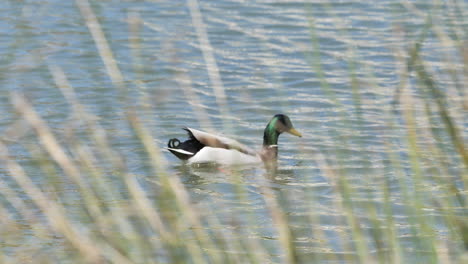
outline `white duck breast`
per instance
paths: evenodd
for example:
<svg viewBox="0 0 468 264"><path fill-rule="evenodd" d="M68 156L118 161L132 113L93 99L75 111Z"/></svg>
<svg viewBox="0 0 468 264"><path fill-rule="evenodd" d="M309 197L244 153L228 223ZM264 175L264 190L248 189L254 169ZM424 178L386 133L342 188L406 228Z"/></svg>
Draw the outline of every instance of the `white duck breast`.
<svg viewBox="0 0 468 264"><path fill-rule="evenodd" d="M258 154L254 155L248 155L235 150L226 149L222 148L204 147L199 151L192 157L188 159L188 164L203 163L215 163L227 165L246 164L250 164L261 163L262 161Z"/></svg>

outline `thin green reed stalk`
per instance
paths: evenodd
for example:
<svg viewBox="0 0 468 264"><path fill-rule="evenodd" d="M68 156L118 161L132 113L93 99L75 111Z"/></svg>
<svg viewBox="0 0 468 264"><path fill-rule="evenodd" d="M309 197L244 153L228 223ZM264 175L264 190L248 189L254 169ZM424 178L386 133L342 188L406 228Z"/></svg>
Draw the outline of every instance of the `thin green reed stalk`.
<svg viewBox="0 0 468 264"><path fill-rule="evenodd" d="M359 64L359 59L354 46L350 45L347 52L348 56L346 61L348 65L349 75L353 101L355 109L355 115L357 123L357 127L359 131L364 131L364 126L363 108L362 110L363 102L360 93L360 84L357 72ZM367 211L371 226L370 230L370 234L376 248L379 262L383 263L386 258L385 254L384 241L391 238L385 238L383 234L389 234L383 230L384 223L379 218L377 214L377 203L366 203L365 208ZM338 25L341 37L344 38L352 39L343 22ZM342 18L335 14L334 10L330 3L326 3L329 14L331 14L335 20L341 22ZM366 173L368 182L373 182L372 178L379 174L375 170L368 168ZM372 201L374 197L372 189L366 189L367 195L367 200ZM366 147L363 145L361 140L359 140L359 150L361 153L365 153ZM365 162L372 157L362 154ZM377 89L381 88L376 83L375 88ZM383 193L389 192L388 190L384 190ZM369 74L372 74L369 68ZM351 125L351 122L346 122L350 125ZM357 205L361 207L358 202Z"/></svg>
<svg viewBox="0 0 468 264"><path fill-rule="evenodd" d="M340 169L340 175L337 179L338 194L342 197L343 204L342 208L345 214L347 222L350 228L353 239L353 243L356 249L357 254L361 262L365 262L370 261L369 249L365 240L363 231L356 214L352 199L353 199L352 189L348 181L345 176L346 175L343 163L346 158L344 154L338 149L338 145L336 145L337 149L336 148L337 165ZM327 82L321 65L319 41L315 29L314 21L312 18L311 11L309 10L309 26L311 38L311 43L314 50L314 54L313 58L309 57L308 61L312 64L321 82L321 86L325 93L335 105L343 122L347 123L348 118L343 110L343 106L336 97L336 95ZM339 134L335 131L330 131L333 137L335 142L339 142L340 145L347 146L347 139ZM308 6L309 9L312 7Z"/></svg>
<svg viewBox="0 0 468 264"><path fill-rule="evenodd" d="M316 154L313 159L317 162L319 170L323 173L325 178L330 182L331 182L331 186L335 187L339 184L337 183L339 175L337 175L336 170L333 169L331 164L327 161L327 157L319 151L316 151ZM330 254L324 259L327 261L336 262L340 262L346 261L338 254ZM317 235L316 239L323 241L326 241L327 236L322 228L316 228L319 230L314 230L314 234L318 234ZM309 218L311 223L315 223L320 224L320 217L314 217L314 212L309 212L310 216ZM314 254L315 261L320 262L324 257L320 254ZM342 241L341 247L349 247L348 243L345 242L346 238L342 238L343 242ZM341 208L341 206L338 201L335 201L336 207Z"/></svg>
<svg viewBox="0 0 468 264"><path fill-rule="evenodd" d="M430 74L429 75L425 68L424 63L420 56L420 52L422 44L425 39L429 29L432 25L431 17L429 16L424 30L421 35L420 39L409 52L408 65L409 71L415 71L418 77L418 79L429 92L436 104L442 120L453 144L461 157L466 167L468 167L468 155L463 141L460 137L460 130L455 125L448 111L445 96L437 86Z"/></svg>
<svg viewBox="0 0 468 264"><path fill-rule="evenodd" d="M415 121L414 110L414 99L409 91L405 89L402 100L403 113L405 118L407 130L407 137L409 148L410 163L414 174L416 196L414 196L414 202L411 207L414 211L414 216L421 233L418 233L419 237L422 235L427 238L424 240L420 239L418 242L424 249L429 251L430 260L433 262L440 260L436 250L436 242L434 239L435 234L433 232L430 226L434 224L428 217L424 216L423 205L424 197L430 195L429 190L422 188L427 180L427 177L423 177L423 174L421 166L422 162L421 149L417 142L418 136L417 132L419 129ZM426 26L417 42L411 49L409 53L408 68L410 72L421 64L420 55L421 45L425 40L431 24L430 20L427 21ZM419 72L417 76L419 81L426 85L432 85L432 83L424 80L427 76ZM446 115L442 112L441 111L442 116ZM422 71L420 69L416 71Z"/></svg>
<svg viewBox="0 0 468 264"><path fill-rule="evenodd" d="M392 185L390 180L386 173L385 169L377 171L373 169L369 176L382 175L383 183L380 189L382 194L383 214L383 219L379 221L379 215L375 214L378 209L377 204L368 208L371 212L372 215L371 220L373 230L377 230L377 232L373 232L373 239L378 251L379 261L382 263L402 263L402 249L398 241L395 216L392 208L391 191ZM381 132L384 139L382 143L386 146L386 153L394 152L394 150L389 147L390 142L385 142L385 138L393 133L397 132L396 128L393 126L387 126L385 130ZM371 69L367 69L368 79L372 81L371 85L375 87L375 89L384 89L378 85L374 74ZM390 120L393 118L388 107L383 107L382 111L383 120ZM397 172L397 178L402 179L401 166L392 166ZM373 200L372 192L368 189L368 199ZM383 168L389 166L383 162L380 164ZM372 178L368 180L372 183ZM385 246L389 246L388 250ZM390 159L395 159L395 156Z"/></svg>
<svg viewBox="0 0 468 264"><path fill-rule="evenodd" d="M32 236L42 236L48 232L62 236L75 253L70 254L71 260L90 262L136 263L155 262L154 256L162 262L195 263L233 263L248 262L257 263L272 262L257 239L229 238L229 231L216 232L211 229L220 226L216 217L206 220L206 214L193 204L185 187L178 178L170 175L160 148L154 142L151 134L134 113L128 113L128 121L148 154L142 158L150 159L157 187L146 189L136 176L128 173L121 156L111 145L103 128L96 122L89 119L60 69L51 66L51 71L56 83L77 115L86 125L86 140L80 140L73 132L67 139L66 144L59 144L59 139L27 102L17 101L17 107L23 118L33 127L34 135L40 142L26 147L40 174L51 178L46 183L54 181L52 177L69 176L78 188L85 212L92 223L85 225L73 218L65 206L67 198L49 193L49 188L61 189L59 185L37 186L14 159L8 155L8 148L0 141L0 158L8 174L31 199L34 205L27 205L18 197L22 195L4 182L0 182L1 198L23 217L32 228ZM434 138L439 145L443 143L443 138L437 138L436 133L420 135L424 130L418 124L420 112L415 112L415 104L424 104L430 125L438 121L430 116L438 113L453 144L465 166L463 132L450 112L450 102L429 71L419 48L410 52L411 56L407 64L415 72L419 87L413 91L408 84L402 84L402 104L405 129L411 168L410 173L404 174L406 161L393 150L399 147L386 141L391 170L395 172L410 225L412 236L411 244L429 252L429 257L423 257L424 252L415 252L420 261L449 262L452 252L457 255L453 260L462 262L468 246L468 226L465 215L460 216L456 209L464 209L466 196L465 192L447 179L426 172L424 162L430 158L437 159L438 173L448 175L449 171L443 159L450 156L435 145L422 146L420 142L428 137ZM405 260L403 238L399 240L395 214L392 207L391 181L387 177L382 187L385 219L379 220L374 206L369 205L364 212L370 219L375 231L371 236L360 226L357 208L361 208L361 204L354 200L357 196L351 183L347 181L343 163L346 157L339 153L334 157L323 156L318 168L334 183L336 195L343 198L333 206L343 211L354 242L341 241L349 250L354 248L358 251L356 259L342 257L335 252L326 257L314 253L314 260L369 262L377 261L399 263ZM295 243L296 238L281 199L293 204L292 196L278 197L272 188L267 186L262 189L268 208L279 234L279 242L284 253L283 262L298 263L304 260ZM434 231L435 221L424 211L426 207L439 209L443 214L443 224L449 229L451 239L463 241L465 248L444 253L446 245L438 241ZM359 94L356 73L357 61L353 56L349 71L354 95L356 115L360 114L363 104ZM372 251L365 244L373 239L375 244L382 239L389 239L390 251L388 259L381 255L374 259ZM325 93L339 107L339 101L327 82L319 59L310 60L318 69ZM241 202L249 199L240 174L235 174L237 198ZM0 223L9 226L13 225L14 215L0 204L0 215L5 216ZM0 262L16 263L23 255L10 257L6 252L0 252ZM39 219L30 212L39 209L50 225L43 230ZM108 176L103 161L108 162L115 171L115 179ZM443 187L442 192L433 192L428 185L432 181ZM152 191L161 191L159 198L168 202L152 201ZM339 143L346 142L346 138L337 133L332 136ZM423 101L416 99L412 92L428 95ZM320 223L319 218L311 214L309 224ZM140 224L151 231L150 235L137 229ZM118 193L120 181L124 184L126 194ZM390 124L388 134L398 133L397 128ZM426 198L438 193L447 193L446 197ZM250 235L249 228L242 227L240 234ZM313 43L318 58L320 54L318 42ZM110 201L120 201L124 205L114 206ZM321 229L314 233L326 238ZM337 158L336 165L326 159ZM415 182L408 187L408 177ZM384 230L379 224L392 226ZM400 119L401 115L394 115L394 120ZM413 185L418 192L410 192ZM237 253L246 250L246 256ZM346 117L340 108L341 117ZM262 254L257 254L256 250L262 250ZM189 91L185 97L192 97ZM461 176L466 181L466 173ZM378 250L384 248L376 244ZM33 252L41 252L40 247ZM406 72L404 78L409 78Z"/></svg>
<svg viewBox="0 0 468 264"><path fill-rule="evenodd" d="M403 114L405 120L406 138L408 146L409 163L411 167L412 176L413 178L414 192L412 196L412 201L408 201L408 203L411 207L410 218L414 219L413 225L414 223L421 230L415 230L414 235L419 238L415 241L424 249L428 249L431 253L434 253L434 248L431 240L423 240L419 239L420 233L422 230L422 234L427 234L432 238L432 234L428 234L430 230L428 224L428 219L424 217L423 204L423 198L426 192L423 188L424 184L424 179L422 174L421 165L420 149L417 144L417 127L414 114L414 101L410 92L404 92L403 95L404 99L402 100Z"/></svg>
<svg viewBox="0 0 468 264"><path fill-rule="evenodd" d="M438 172L435 176L431 174L433 181L437 183L447 196L447 199L439 199L434 196L435 201L444 205L445 211L449 211L453 213L453 210L447 208L453 207L449 204L456 203L463 207L466 205L465 197L456 185L456 181L460 178L463 182L464 177L459 174L451 176L448 167L449 161L445 155L443 146L444 142L440 135L436 132L434 127L438 126L438 121L434 116L435 114L430 101L431 96L427 94L427 91L423 91L427 99L424 100L425 112L427 120L426 127L428 127L427 136L428 137L425 141L427 142L426 151L425 152L431 154L428 158L432 157L431 161L434 162ZM446 226L451 229L451 225ZM431 139L436 140L433 143ZM454 199L450 198L454 196Z"/></svg>
<svg viewBox="0 0 468 264"><path fill-rule="evenodd" d="M395 177L398 181L399 188L408 221L409 227L411 234L411 239L412 245L419 245L418 229L417 231L418 221L414 216L413 208L415 208L416 193L410 189L415 185L410 174L405 171L405 165L408 162L404 156L398 155L393 150L398 148L399 142L398 140L397 144L386 141L385 140L386 152L390 161L390 168L393 169ZM411 95L409 92L409 74L406 65L406 51L398 49L396 49L395 54L398 61L397 65L400 65L400 71L397 73L400 79L395 91L394 101L400 103L400 101L407 100ZM389 130L395 133L398 131L396 124L399 124L400 112L387 110L387 116L388 116L386 124ZM403 251L403 258L404 256L405 247L400 243L400 247ZM405 103L404 107L412 107L413 104ZM401 43L405 40L401 39ZM403 105L402 101L400 105ZM407 151L406 149L404 155Z"/></svg>
<svg viewBox="0 0 468 264"><path fill-rule="evenodd" d="M464 142L460 135L460 129L456 127L455 123L452 120L447 108L447 104L445 99L445 95L436 87L435 83L426 70L423 62L419 56L420 55L415 51L413 62L410 66L414 66L420 80L429 91L430 94L435 101L442 120L446 127L448 133L452 142L462 159L466 167L468 167L468 154L465 147Z"/></svg>
<svg viewBox="0 0 468 264"><path fill-rule="evenodd" d="M431 99L435 102L439 116L444 124L448 135L455 149L458 153L464 166L461 167L462 179L466 185L467 181L466 172L468 158L462 137L461 138L462 130L456 127L456 123L454 119L450 114L446 98L446 94L439 88L437 86L433 76L429 74L425 67L425 63L422 59L420 53L421 48L420 45L416 45L410 52L410 59L408 68L416 72L422 93L429 95L427 100ZM455 193L460 205L465 206L465 198L454 184L450 182L447 190L447 197L451 197L451 194ZM453 226L462 227L457 224L456 217L447 209L444 210L448 214L446 219L450 219L447 224L450 231ZM436 199L443 207L450 208L453 201L440 199ZM443 186L444 182L436 181ZM463 228L458 229L462 232L464 232ZM428 24L432 25L431 21L429 20ZM464 240L464 235L460 236Z"/></svg>

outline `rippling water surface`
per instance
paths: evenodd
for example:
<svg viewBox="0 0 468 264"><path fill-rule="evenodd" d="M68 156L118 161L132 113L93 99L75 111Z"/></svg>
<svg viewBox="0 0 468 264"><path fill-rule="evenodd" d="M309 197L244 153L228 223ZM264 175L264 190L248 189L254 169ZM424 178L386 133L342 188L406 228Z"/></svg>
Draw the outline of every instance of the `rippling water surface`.
<svg viewBox="0 0 468 264"><path fill-rule="evenodd" d="M285 204L294 231L298 233L298 247L305 252L352 254L341 242L348 232L335 190L335 179L328 178L323 168L333 171L344 170L357 196L364 203L380 203L383 195L381 185L388 180L397 189L397 179L390 167L389 153L406 156L405 131L397 121L391 133L387 133L391 107L400 82L399 73L404 66L396 57L397 52L408 49L408 39L417 39L426 20L424 13L431 12L438 18L459 25L466 22L453 19L457 14L439 15L444 9L427 1L412 1L422 13L413 13L395 1L298 1L199 1L203 27L207 31L210 47L201 47L200 40L188 3L181 1L93 1L93 9L103 29L125 81L126 100L112 83L94 42L74 1L6 1L0 5L0 46L1 74L0 131L6 132L16 118L8 98L11 91L23 92L59 137L64 137L73 125L79 132L80 126L70 115L70 107L55 84L49 70L50 66L58 66L63 70L81 102L109 134L113 146L124 154L129 170L143 182L153 182L140 159L143 151L123 118L126 110L136 107L158 145L164 147L169 138L187 136L181 128L185 126L216 131L253 146L261 146L263 129L271 116L277 113L288 114L296 128L304 134L301 139L284 134L280 139L279 172L271 179L262 168L206 168L185 167L171 153L164 152L171 173L179 175L199 209L216 211L221 226L249 225L250 235L261 237L274 248L276 237L260 186L269 185L281 196L292 198L295 204ZM433 72L444 71L451 51L440 44L434 36L429 36L423 50ZM312 228L328 235L328 248L303 225L301 220L310 216L321 220ZM29 137L25 135L25 146L12 146L11 155L28 166L27 144ZM398 191L391 193L395 212L405 210ZM216 87L222 88L226 96L227 105L220 107L220 98L216 96ZM239 179L248 191L240 201L236 189ZM455 117L464 128L463 111L453 111ZM402 240L407 233L406 220L400 219ZM214 54L215 67L208 69L206 58ZM430 173L434 165L429 156L424 171ZM457 172L457 157L446 161ZM372 229L368 219L361 219L364 229ZM40 184L42 179L31 169L34 181ZM452 79L437 80L442 84L451 85ZM209 71L222 77L218 84ZM342 164L334 164L337 156L342 155ZM456 58L451 66L461 65ZM442 239L447 230L440 230ZM69 206L79 206L79 200ZM354 107L357 99L361 107Z"/></svg>

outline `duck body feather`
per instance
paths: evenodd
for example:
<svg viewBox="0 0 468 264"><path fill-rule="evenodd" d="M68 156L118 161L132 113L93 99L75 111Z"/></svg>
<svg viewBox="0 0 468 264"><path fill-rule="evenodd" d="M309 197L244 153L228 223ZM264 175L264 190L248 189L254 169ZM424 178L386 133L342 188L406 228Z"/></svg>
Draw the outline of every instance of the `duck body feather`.
<svg viewBox="0 0 468 264"><path fill-rule="evenodd" d="M279 135L284 131L297 136L302 135L294 129L288 117L280 114L274 116L265 129L263 147L259 152L257 152L233 139L209 133L188 127L184 128L188 133L189 139L183 142L175 138L169 140L167 149L181 160L186 160L189 164L204 163L214 163L226 165L251 164L274 161L277 159L278 147L277 143Z"/></svg>
<svg viewBox="0 0 468 264"><path fill-rule="evenodd" d="M195 129L186 127L185 129L188 133L189 139L182 143L177 139L171 139L168 144L168 150L181 159L186 160L189 164L198 163L214 163L230 165L243 164L261 163L262 161L259 154L253 150L237 141L236 140Z"/></svg>

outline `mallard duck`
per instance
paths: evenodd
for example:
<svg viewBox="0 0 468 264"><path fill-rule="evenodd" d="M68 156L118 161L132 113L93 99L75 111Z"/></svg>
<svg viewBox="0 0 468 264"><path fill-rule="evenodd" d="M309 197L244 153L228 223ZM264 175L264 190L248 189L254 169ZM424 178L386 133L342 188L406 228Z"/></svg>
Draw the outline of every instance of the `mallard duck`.
<svg viewBox="0 0 468 264"><path fill-rule="evenodd" d="M168 140L168 150L181 160L186 160L189 164L198 163L237 164L249 164L265 162L265 163L276 162L278 153L278 139L280 134L284 132L300 137L302 137L301 133L294 128L288 116L281 114L276 114L267 125L264 131L263 146L261 150L257 152L242 144L235 140L228 138L212 134L188 127L183 129L187 131L189 139L183 142L176 138Z"/></svg>

